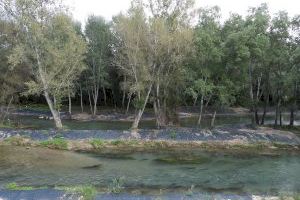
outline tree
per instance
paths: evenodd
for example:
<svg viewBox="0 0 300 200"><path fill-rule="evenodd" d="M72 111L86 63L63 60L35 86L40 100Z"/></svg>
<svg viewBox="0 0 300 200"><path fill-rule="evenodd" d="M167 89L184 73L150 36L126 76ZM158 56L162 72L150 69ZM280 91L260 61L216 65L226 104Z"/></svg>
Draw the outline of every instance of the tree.
<svg viewBox="0 0 300 200"><path fill-rule="evenodd" d="M89 16L85 29L85 35L87 39L88 43L88 50L86 62L87 62L88 68L86 72L86 77L88 77L87 81L89 86L88 91L91 94L93 102L93 110L92 114L95 116L97 113L97 106L99 94L99 91L101 87L103 92L105 104L106 104L106 93L105 89L108 85L108 72L110 64L111 46L110 47L111 42L111 38L110 25L101 17L93 16Z"/></svg>
<svg viewBox="0 0 300 200"><path fill-rule="evenodd" d="M74 28L72 20L64 12L54 1L42 0L21 0L17 1L11 0L5 0L1 4L10 20L16 24L19 32L18 43L9 58L10 63L15 66L21 63L25 63L33 68L32 69L34 79L26 83L27 87L25 94L43 94L46 100L55 122L56 127L61 129L62 125L59 113L60 105L62 100L68 93L74 82L85 67L82 62L86 48L84 41L78 36Z"/></svg>
<svg viewBox="0 0 300 200"><path fill-rule="evenodd" d="M126 82L124 82L125 87L129 89L130 93L134 95L134 104L137 111L134 121L131 128L133 137L138 137L137 129L151 92L153 85L153 77L156 66L155 65L150 58L151 54L149 54L150 44L149 36L150 32L147 22L143 6L141 2L137 2L135 5L134 3L126 15L119 15L114 20L114 27L116 44L115 45L115 55L116 65L124 76L126 76Z"/></svg>
<svg viewBox="0 0 300 200"><path fill-rule="evenodd" d="M152 15L149 21L151 35L149 36L151 41L151 47L150 48L152 55L151 57L156 67L155 71L153 97L153 105L156 117L157 128L177 123L177 113L176 108L180 100L180 93L184 91L185 71L185 67L187 63L187 56L193 49L192 41L193 39L193 31L190 25L190 20L192 17L192 9L195 1L189 0L180 1L176 0L166 0L162 1L158 0L150 0L148 5L151 9L151 13Z"/></svg>
<svg viewBox="0 0 300 200"><path fill-rule="evenodd" d="M191 77L191 84L188 89L194 97L195 103L200 95L200 110L197 125L200 126L201 124L204 103L205 101L207 106L212 97L215 90L214 80L212 79L216 78L216 73L219 73L218 68L221 67L220 64L222 55L221 40L221 26L219 21L220 17L220 9L217 7L211 7L213 8L201 9L199 11L199 19L198 24L195 31L195 45L194 64L190 68L192 76Z"/></svg>

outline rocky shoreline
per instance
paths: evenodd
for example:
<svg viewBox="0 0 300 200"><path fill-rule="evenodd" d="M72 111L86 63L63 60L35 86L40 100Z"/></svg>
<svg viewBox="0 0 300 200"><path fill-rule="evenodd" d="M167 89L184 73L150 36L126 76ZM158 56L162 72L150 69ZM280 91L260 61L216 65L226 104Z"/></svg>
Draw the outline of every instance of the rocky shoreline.
<svg viewBox="0 0 300 200"><path fill-rule="evenodd" d="M276 142L291 145L300 145L300 138L294 133L287 131L276 130L268 127L259 127L256 129L252 129L246 126L227 126L216 128L212 130L207 129L187 128L171 128L156 130L147 129L139 130L140 139L146 141L157 141L155 140L164 141L191 142L223 142L250 143L264 142L268 143ZM27 137L33 140L47 140L55 138L63 138L69 140L100 139L105 140L122 140L131 139L130 131L114 130L64 130L60 131L54 130L23 130L1 129L0 132L0 140L16 136Z"/></svg>

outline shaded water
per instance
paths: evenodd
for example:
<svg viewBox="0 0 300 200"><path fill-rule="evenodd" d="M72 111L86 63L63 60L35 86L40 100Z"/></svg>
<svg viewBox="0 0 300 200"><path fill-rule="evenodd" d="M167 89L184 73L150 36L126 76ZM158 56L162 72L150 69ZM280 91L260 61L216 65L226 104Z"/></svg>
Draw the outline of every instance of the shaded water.
<svg viewBox="0 0 300 200"><path fill-rule="evenodd" d="M85 121L67 120L63 120L63 124L66 128L74 130L126 130L130 128L133 122L121 121ZM41 129L45 129L54 128L54 123L52 120L40 119L36 116L15 116L13 121L17 121L19 124L27 126L30 128ZM230 125L241 124L247 124L251 122L251 117L246 115L236 116L232 115L226 116L222 115L216 117L215 125L225 125L232 124ZM191 117L185 118L180 119L180 125L183 127L196 127L197 123L197 117ZM152 129L156 128L155 120L150 120L148 121L141 121L140 128L145 129ZM211 117L204 117L202 121L202 128L206 128L210 126ZM273 117L269 116L266 119L266 124L273 124L274 122ZM285 115L283 117L284 122L287 124L289 123L289 116ZM299 124L300 126L300 121L296 121L296 125Z"/></svg>
<svg viewBox="0 0 300 200"><path fill-rule="evenodd" d="M202 152L186 153L158 153L154 154L148 153L136 153L123 155L74 153L70 152L45 149L27 149L22 147L0 146L0 186L3 187L6 183L15 182L20 185L41 186L70 185L90 184L100 187L107 187L111 184L113 179L123 177L125 188L168 189L190 188L193 184L196 190L208 192L221 192L269 194L276 194L280 192L300 192L300 155L270 156L233 155L217 154L211 154Z"/></svg>

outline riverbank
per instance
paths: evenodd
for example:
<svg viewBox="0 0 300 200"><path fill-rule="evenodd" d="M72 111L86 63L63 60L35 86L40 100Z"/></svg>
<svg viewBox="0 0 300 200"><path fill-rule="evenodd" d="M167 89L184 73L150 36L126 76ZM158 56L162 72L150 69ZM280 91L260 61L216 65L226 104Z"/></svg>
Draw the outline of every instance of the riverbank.
<svg viewBox="0 0 300 200"><path fill-rule="evenodd" d="M226 199L235 200L297 200L300 198L296 195L286 196L273 196L265 195L263 196L247 194L239 194L241 195L233 194L222 194L215 193L211 194L203 193L199 193L188 190L182 193L168 191L164 192L165 191L159 190L156 195L144 194L139 194L136 190L136 193L127 193L115 194L111 193L103 194L97 194L91 199L96 200L145 200L176 199L187 199L192 200L207 199L222 200ZM0 190L0 199L19 200L21 199L24 200L40 199L47 200L92 200L87 198L80 194L73 193L67 193L61 190L49 189L41 189L43 190L23 191Z"/></svg>
<svg viewBox="0 0 300 200"><path fill-rule="evenodd" d="M74 130L66 130L62 131L50 130L14 130L4 129L0 131L0 143L24 146L39 146L58 149L77 151L85 151L89 152L98 151L145 151L174 150L178 149L191 151L196 149L200 149L210 151L220 151L270 153L276 153L281 151L300 152L300 138L292 132L279 130L267 127L259 127L256 129L252 129L246 126L237 126L233 127L230 126L226 127L222 127L211 130L206 129L180 128L173 128L157 130L139 130L141 138L138 140L132 139L129 131L107 130L88 130L84 131Z"/></svg>

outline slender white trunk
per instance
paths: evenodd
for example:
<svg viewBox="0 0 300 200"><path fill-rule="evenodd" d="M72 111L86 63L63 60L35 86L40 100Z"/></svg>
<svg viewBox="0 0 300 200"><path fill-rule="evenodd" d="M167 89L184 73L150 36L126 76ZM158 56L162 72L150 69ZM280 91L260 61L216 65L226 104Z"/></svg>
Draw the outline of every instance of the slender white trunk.
<svg viewBox="0 0 300 200"><path fill-rule="evenodd" d="M215 123L216 114L216 110L215 109L212 119L211 124L211 128L213 128Z"/></svg>
<svg viewBox="0 0 300 200"><path fill-rule="evenodd" d="M71 95L69 91L68 95L69 109L69 113L71 117L72 114L72 106Z"/></svg>
<svg viewBox="0 0 300 200"><path fill-rule="evenodd" d="M56 128L61 129L63 128L61 120L58 112L54 107L53 103L49 95L48 91L44 91L44 95L48 104L50 110L52 114L56 127Z"/></svg>
<svg viewBox="0 0 300 200"><path fill-rule="evenodd" d="M128 114L130 106L132 94L130 94L128 98L127 108L126 109L126 113L124 114Z"/></svg>
<svg viewBox="0 0 300 200"><path fill-rule="evenodd" d="M139 137L139 134L137 132L138 126L141 119L143 113L147 104L150 94L150 93L152 89L152 85L154 84L151 84L148 89L147 94L145 98L145 100L142 108L138 110L137 116L136 114L133 124L132 125L131 131L132 129L131 133L133 137Z"/></svg>
<svg viewBox="0 0 300 200"><path fill-rule="evenodd" d="M48 85L44 76L44 73L42 69L42 65L40 61L39 53L37 48L35 47L34 49L35 51L37 62L39 76L41 80L43 87L44 91L44 95L46 99L48 105L53 117L57 129L61 129L63 128L59 113L55 108L56 103L53 104L53 103L50 97L48 90ZM54 99L55 101L55 96Z"/></svg>
<svg viewBox="0 0 300 200"><path fill-rule="evenodd" d="M80 101L81 111L83 114L83 99L82 88L80 84Z"/></svg>
<svg viewBox="0 0 300 200"><path fill-rule="evenodd" d="M93 108L92 104L90 91L88 91L89 102L91 114L93 114Z"/></svg>
<svg viewBox="0 0 300 200"><path fill-rule="evenodd" d="M203 107L204 97L202 94L201 98L200 107L200 111L198 120L197 125L200 126L201 124L202 117Z"/></svg>

